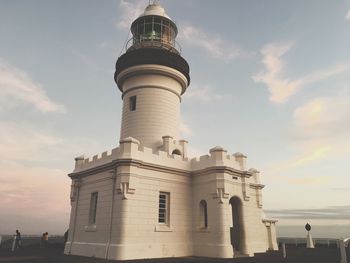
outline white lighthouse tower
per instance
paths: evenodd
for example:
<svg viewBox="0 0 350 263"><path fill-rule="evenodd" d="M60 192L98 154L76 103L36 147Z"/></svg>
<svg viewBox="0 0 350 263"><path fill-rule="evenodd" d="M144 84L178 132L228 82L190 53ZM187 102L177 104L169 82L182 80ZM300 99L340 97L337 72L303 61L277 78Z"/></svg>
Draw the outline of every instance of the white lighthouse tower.
<svg viewBox="0 0 350 263"><path fill-rule="evenodd" d="M162 145L162 137L165 135L177 140L179 139L180 111L181 95L185 92L190 80L189 73L189 67L185 59L181 57L179 51L176 47L176 43L175 39L178 32L176 25L165 13L164 9L159 5L153 4L148 6L142 14L132 23L131 30L133 37L130 42L131 46L127 49L126 53L119 58L116 65L115 80L122 93L123 103L121 134L120 138L132 137L138 140L146 147L156 148Z"/></svg>
<svg viewBox="0 0 350 263"><path fill-rule="evenodd" d="M177 47L175 39L178 32L175 24L159 4L149 4L145 10L131 25L132 38L127 45L126 52L118 58L114 78L122 94L123 104L120 138L118 147L91 158L79 157L75 158L75 170L68 175L72 179L71 194L71 213L68 240L65 247L65 253L70 254L118 260L152 258L197 256L206 257L228 258L251 255L257 252L277 249L275 226L276 220L265 219L262 209L262 190L264 186L260 182L260 173L255 169L247 167L245 155L240 153L230 154L222 147L216 146L209 150L209 154L191 159L187 155L187 142L179 136L181 96L190 84L189 66Z"/></svg>

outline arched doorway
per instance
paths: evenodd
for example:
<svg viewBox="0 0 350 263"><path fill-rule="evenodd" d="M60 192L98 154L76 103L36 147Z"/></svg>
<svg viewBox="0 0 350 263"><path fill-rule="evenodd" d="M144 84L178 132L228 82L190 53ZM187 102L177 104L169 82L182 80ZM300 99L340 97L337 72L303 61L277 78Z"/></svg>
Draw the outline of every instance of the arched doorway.
<svg viewBox="0 0 350 263"><path fill-rule="evenodd" d="M180 150L176 149L172 151L172 155L175 155L173 154L178 155L182 155Z"/></svg>
<svg viewBox="0 0 350 263"><path fill-rule="evenodd" d="M243 247L244 243L244 230L243 226L242 205L242 201L237 197L232 197L229 202L231 206L232 210L232 217L233 225L230 230L231 238L231 243L233 247L234 251L238 251L242 252Z"/></svg>

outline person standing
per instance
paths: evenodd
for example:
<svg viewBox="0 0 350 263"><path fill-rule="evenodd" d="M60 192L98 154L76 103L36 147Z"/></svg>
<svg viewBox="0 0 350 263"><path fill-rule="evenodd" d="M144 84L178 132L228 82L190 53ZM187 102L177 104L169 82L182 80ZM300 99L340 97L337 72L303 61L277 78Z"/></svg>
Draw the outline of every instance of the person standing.
<svg viewBox="0 0 350 263"><path fill-rule="evenodd" d="M16 230L15 239L15 245L14 250L16 250L20 248L21 246L21 235L19 231L20 230Z"/></svg>
<svg viewBox="0 0 350 263"><path fill-rule="evenodd" d="M44 243L45 245L43 246L48 247L48 232L45 232L44 235Z"/></svg>

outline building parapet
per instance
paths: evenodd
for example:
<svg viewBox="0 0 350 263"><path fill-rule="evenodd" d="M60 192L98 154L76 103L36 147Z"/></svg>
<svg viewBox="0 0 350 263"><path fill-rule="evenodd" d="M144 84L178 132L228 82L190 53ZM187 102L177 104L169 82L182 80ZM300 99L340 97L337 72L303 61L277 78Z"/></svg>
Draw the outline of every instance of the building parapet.
<svg viewBox="0 0 350 263"><path fill-rule="evenodd" d="M120 151L118 147L113 149L109 152L108 150L104 152L99 155L95 155L91 158L85 158L84 156L80 156L75 158L75 168L73 172L78 172L93 168L110 162L118 158Z"/></svg>
<svg viewBox="0 0 350 263"><path fill-rule="evenodd" d="M260 185L259 173L257 170L253 169L246 170L246 156L240 153L236 153L231 155L223 148L219 146L210 149L210 155L205 155L194 158L190 160L187 157L187 141L181 140L178 141L174 140L169 136L163 136L163 145L157 149L145 147L137 140L131 137L125 138L120 141L119 147L115 148L110 151L106 151L99 155L95 155L91 158L86 158L83 156L75 157L75 168L73 172L76 173L91 169L110 163L117 160L129 159L138 160L146 163L150 163L191 172L201 171L211 167L227 167L237 171L241 171L243 176L249 178L253 176L253 183ZM173 151L178 150L179 148L180 154Z"/></svg>
<svg viewBox="0 0 350 263"><path fill-rule="evenodd" d="M226 166L232 168L236 170L244 171L246 170L246 166L245 162L246 157L245 155L236 153L232 155L228 154L226 150L219 146L213 147L215 148L210 149L210 155L205 155L191 159L192 170L194 171L197 170L201 170L209 167L216 166Z"/></svg>
<svg viewBox="0 0 350 263"><path fill-rule="evenodd" d="M178 141L173 143L168 148L168 152L161 149L155 150L151 148L145 147L137 140L131 137L121 139L119 147L115 148L110 152L106 151L99 155L95 155L91 158L85 158L84 156L80 156L75 158L75 166L74 173L80 172L100 166L109 163L118 159L131 159L140 160L144 162L150 163L154 163L165 166L172 167L179 169L189 170L191 169L189 160L185 155L185 149L187 142L183 140ZM178 147L181 146L182 154L173 153L174 149Z"/></svg>

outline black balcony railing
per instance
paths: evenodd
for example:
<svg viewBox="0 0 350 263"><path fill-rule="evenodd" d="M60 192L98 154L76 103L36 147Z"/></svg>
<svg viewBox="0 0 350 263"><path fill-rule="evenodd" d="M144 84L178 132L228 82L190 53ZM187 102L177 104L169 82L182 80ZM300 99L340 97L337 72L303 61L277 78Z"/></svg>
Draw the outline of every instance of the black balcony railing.
<svg viewBox="0 0 350 263"><path fill-rule="evenodd" d="M155 36L150 36L152 37L144 37L139 39L133 38L129 39L126 44L125 47L125 52L141 48L161 48L177 54L181 54L181 48L180 44L176 41L173 41L173 43L171 43L167 41L162 40L162 39Z"/></svg>

